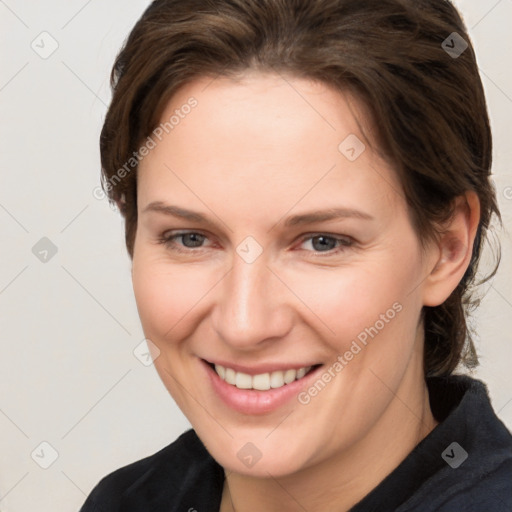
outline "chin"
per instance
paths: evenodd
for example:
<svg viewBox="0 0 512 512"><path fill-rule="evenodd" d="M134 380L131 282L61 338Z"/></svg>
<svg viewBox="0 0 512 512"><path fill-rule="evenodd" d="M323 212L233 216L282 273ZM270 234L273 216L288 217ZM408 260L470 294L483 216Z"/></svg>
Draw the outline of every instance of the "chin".
<svg viewBox="0 0 512 512"><path fill-rule="evenodd" d="M230 430L234 437L229 439L224 431L222 438L211 438L211 428L205 428L205 437L200 428L193 427L212 456L226 471L253 477L263 478L274 477L284 477L297 472L309 466L314 455L311 441L306 438L301 444L298 439L296 443L290 443L289 436L277 435L272 439L273 434L269 435L270 431L251 433L247 431L238 435Z"/></svg>

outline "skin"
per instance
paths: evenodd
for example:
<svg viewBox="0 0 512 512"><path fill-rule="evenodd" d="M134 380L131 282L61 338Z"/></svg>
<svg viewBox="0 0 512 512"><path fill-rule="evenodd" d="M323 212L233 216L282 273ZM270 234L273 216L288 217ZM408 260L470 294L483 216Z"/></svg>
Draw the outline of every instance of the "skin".
<svg viewBox="0 0 512 512"><path fill-rule="evenodd" d="M132 269L134 291L144 333L155 345L155 365L160 377L210 453L224 467L226 475L221 511L348 510L388 475L437 424L431 412L423 372L423 327L419 316L424 305L439 305L451 294L467 268L479 218L477 195L470 192L458 199L456 213L440 240L423 251L411 223L399 182L391 164L379 159L360 130L371 133L371 126L358 99L317 82L247 71L240 80L201 78L182 87L170 101L161 119L165 121L193 95L199 103L142 161L138 173L138 221ZM333 364L365 328L373 325L397 302L402 308L306 406L294 398L275 411L258 415L241 414L224 404L210 386L200 359L232 361L250 366L268 362ZM288 216L329 207L353 208L373 216L373 220L346 218L287 227L283 223ZM175 218L146 208L156 201L201 212L212 220L213 225ZM337 148L350 133L366 144L366 150L352 163ZM250 235L264 251L250 264L237 254L237 247ZM248 441L261 452L261 459L249 469L236 455ZM204 238L176 237L166 244L160 241L178 230L199 233ZM325 234L354 242L346 247L330 238L323 243L312 237Z"/></svg>

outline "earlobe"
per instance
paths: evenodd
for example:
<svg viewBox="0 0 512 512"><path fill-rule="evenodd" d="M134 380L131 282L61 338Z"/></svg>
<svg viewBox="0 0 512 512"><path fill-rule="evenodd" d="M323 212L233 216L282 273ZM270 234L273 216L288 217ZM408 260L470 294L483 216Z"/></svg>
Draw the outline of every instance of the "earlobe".
<svg viewBox="0 0 512 512"><path fill-rule="evenodd" d="M427 306L438 306L446 300L457 286L463 277L471 261L473 246L480 219L480 202L476 192L470 191L457 198L453 215L444 227L436 247L437 261L426 280L424 287L423 304Z"/></svg>

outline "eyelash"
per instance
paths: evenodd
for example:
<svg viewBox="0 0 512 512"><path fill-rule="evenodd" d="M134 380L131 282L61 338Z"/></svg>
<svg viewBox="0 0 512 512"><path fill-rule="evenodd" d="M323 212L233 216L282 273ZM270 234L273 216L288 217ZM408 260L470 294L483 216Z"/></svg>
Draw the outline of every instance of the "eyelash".
<svg viewBox="0 0 512 512"><path fill-rule="evenodd" d="M316 257L333 256L350 248L354 245L354 241L349 237L342 237L326 234L328 233L313 233L301 238L300 244L302 244L306 241L321 237L334 240L339 243L339 247L325 251L306 251L314 253ZM188 248L184 249L175 245L174 239L191 234L199 235L207 239L206 235L195 231L187 231L168 235L169 231L164 232L158 240L158 243L165 245L170 250L180 253L186 253L190 254L194 252L200 252L203 247L193 248Z"/></svg>

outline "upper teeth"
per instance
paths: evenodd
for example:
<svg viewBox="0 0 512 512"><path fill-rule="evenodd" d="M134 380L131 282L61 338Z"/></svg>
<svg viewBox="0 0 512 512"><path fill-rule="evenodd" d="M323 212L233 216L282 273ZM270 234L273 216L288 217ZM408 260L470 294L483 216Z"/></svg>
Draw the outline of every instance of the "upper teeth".
<svg viewBox="0 0 512 512"><path fill-rule="evenodd" d="M302 378L312 367L310 366L301 368L297 370L291 369L284 371L277 371L255 375L251 375L236 371L230 368L226 368L220 365L216 364L215 369L220 378L229 384L233 385L240 389L245 389L268 390L271 388L279 388L294 381Z"/></svg>

